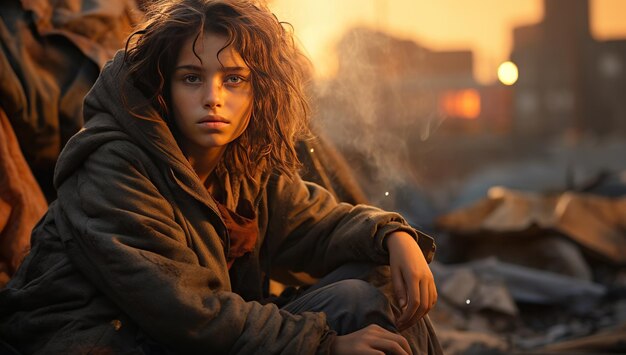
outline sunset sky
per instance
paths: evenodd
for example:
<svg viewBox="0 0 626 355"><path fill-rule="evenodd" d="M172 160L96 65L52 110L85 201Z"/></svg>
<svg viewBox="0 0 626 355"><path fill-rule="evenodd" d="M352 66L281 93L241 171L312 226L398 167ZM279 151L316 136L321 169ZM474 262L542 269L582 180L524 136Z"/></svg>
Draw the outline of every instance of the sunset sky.
<svg viewBox="0 0 626 355"><path fill-rule="evenodd" d="M279 18L294 25L297 36L313 60L319 76L323 77L333 75L335 59L333 48L334 44L348 28L358 25L364 25L380 29L402 38L412 39L432 50L473 49L475 64L474 71L476 78L484 84L495 80L498 65L507 59L511 49L512 29L519 25L541 22L543 12L541 0L330 0L271 0L270 5ZM592 33L596 39L626 38L626 0L591 0L591 19Z"/></svg>

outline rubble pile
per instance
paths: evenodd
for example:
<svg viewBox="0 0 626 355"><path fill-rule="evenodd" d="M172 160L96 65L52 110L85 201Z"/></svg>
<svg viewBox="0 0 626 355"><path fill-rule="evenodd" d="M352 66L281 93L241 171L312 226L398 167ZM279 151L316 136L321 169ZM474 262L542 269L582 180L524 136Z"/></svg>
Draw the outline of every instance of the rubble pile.
<svg viewBox="0 0 626 355"><path fill-rule="evenodd" d="M586 193L565 192L556 194L531 193L495 187L490 189L486 198L471 205L448 213L437 219L437 228L445 233L439 248L447 249L445 262L432 264L440 295L437 307L430 313L447 354L552 353L590 352L597 353L626 353L626 215L626 197L609 197Z"/></svg>

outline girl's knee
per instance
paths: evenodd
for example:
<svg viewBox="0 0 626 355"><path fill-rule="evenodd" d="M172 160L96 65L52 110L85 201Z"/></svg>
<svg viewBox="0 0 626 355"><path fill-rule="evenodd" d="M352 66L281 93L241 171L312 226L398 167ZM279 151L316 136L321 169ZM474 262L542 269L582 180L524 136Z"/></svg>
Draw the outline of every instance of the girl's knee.
<svg viewBox="0 0 626 355"><path fill-rule="evenodd" d="M329 289L332 307L326 311L329 322L334 323L334 327L340 334L350 333L371 324L377 324L389 330L396 330L393 321L393 314L390 303L384 294L366 281L354 279L349 279L336 282Z"/></svg>
<svg viewBox="0 0 626 355"><path fill-rule="evenodd" d="M355 279L348 279L334 283L331 292L333 293L333 297L339 302L346 302L355 307L370 308L388 307L389 302L383 293L378 289L366 281Z"/></svg>

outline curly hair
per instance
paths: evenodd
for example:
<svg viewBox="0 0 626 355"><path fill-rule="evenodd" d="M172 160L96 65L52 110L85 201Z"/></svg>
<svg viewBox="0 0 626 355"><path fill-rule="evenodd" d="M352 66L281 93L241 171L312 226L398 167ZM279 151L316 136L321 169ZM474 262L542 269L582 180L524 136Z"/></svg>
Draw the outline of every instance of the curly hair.
<svg viewBox="0 0 626 355"><path fill-rule="evenodd" d="M260 167L291 176L300 166L296 153L296 140L308 135L309 107L305 87L310 77L310 63L295 43L291 26L278 20L263 2L252 0L165 0L154 3L148 10L146 21L127 39L125 60L128 66L128 75L161 114L176 136L170 116L170 80L183 43L194 35L194 48L199 36L206 32L225 35L228 39L223 49L231 45L241 56L250 69L253 94L253 104L250 123L241 136L229 144L217 169L225 169L231 173L240 174L252 177Z"/></svg>

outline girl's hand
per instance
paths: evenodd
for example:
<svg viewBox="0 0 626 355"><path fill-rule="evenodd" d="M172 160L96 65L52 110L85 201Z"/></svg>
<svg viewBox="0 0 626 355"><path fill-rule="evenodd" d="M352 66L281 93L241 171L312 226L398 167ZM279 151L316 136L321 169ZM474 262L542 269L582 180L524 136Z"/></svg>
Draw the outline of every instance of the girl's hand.
<svg viewBox="0 0 626 355"><path fill-rule="evenodd" d="M411 354L411 350L406 339L402 336L391 332L377 325L370 325L355 332L341 336L337 336L331 346L331 354L335 355L354 354L380 354L407 355Z"/></svg>
<svg viewBox="0 0 626 355"><path fill-rule="evenodd" d="M385 241L389 252L392 283L394 291L402 312L395 322L399 330L403 330L413 325L433 307L437 299L437 293L432 273L418 244L408 233L401 231L396 231L387 236Z"/></svg>

